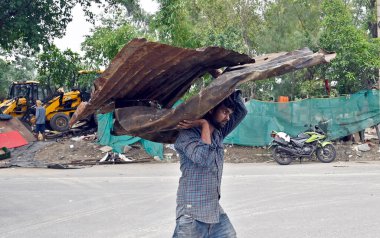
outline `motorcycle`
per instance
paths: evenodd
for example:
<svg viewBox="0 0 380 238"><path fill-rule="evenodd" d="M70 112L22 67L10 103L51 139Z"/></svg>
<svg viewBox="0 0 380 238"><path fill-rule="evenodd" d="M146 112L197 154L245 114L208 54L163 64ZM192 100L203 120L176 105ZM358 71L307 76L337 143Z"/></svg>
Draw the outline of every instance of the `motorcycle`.
<svg viewBox="0 0 380 238"><path fill-rule="evenodd" d="M271 136L273 140L270 147L273 147L272 156L277 163L281 165L288 165L294 160L298 158L301 160L303 158L311 158L315 153L318 160L324 163L329 163L335 160L336 156L336 151L334 146L331 141L326 141L327 137L326 133L321 129L318 126L314 126L304 132L300 134L295 137L291 137L284 132L280 132L272 131Z"/></svg>

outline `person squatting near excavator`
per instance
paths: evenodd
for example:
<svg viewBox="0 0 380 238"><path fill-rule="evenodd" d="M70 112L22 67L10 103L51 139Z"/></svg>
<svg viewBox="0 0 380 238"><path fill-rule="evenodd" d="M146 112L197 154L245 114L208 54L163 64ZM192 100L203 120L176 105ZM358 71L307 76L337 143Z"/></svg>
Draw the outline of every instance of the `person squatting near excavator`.
<svg viewBox="0 0 380 238"><path fill-rule="evenodd" d="M178 128L182 129L179 134L174 146L180 157L180 169L182 173L179 182L177 194L176 225L173 238L179 238L184 237L188 238L225 237L236 237L236 232L227 215L219 204L224 157L223 139L240 123L247 114L247 110L242 100L240 90L235 92L207 113L202 119L194 120L185 120L179 123Z"/></svg>

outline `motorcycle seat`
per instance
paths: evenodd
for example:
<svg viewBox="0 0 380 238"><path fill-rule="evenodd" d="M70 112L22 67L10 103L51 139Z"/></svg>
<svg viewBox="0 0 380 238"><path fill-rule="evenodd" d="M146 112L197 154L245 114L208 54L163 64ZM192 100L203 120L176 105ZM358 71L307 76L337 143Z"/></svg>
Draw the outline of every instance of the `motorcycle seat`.
<svg viewBox="0 0 380 238"><path fill-rule="evenodd" d="M299 138L295 137L297 138L291 138L291 140L297 143L302 143L308 139L306 138Z"/></svg>
<svg viewBox="0 0 380 238"><path fill-rule="evenodd" d="M310 136L304 133L300 133L302 134L297 135L297 138L302 138L303 139L311 137Z"/></svg>

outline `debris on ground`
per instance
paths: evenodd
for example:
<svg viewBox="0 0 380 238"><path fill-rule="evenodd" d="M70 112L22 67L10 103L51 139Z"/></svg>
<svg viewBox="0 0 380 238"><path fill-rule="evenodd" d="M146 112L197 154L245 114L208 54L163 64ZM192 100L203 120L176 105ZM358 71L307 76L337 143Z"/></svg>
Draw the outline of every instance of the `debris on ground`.
<svg viewBox="0 0 380 238"><path fill-rule="evenodd" d="M362 152L366 152L371 150L370 146L366 143L362 144L361 144L357 146L357 149Z"/></svg>
<svg viewBox="0 0 380 238"><path fill-rule="evenodd" d="M103 153L112 151L114 149L112 147L108 146L104 146L98 149L103 152Z"/></svg>
<svg viewBox="0 0 380 238"><path fill-rule="evenodd" d="M80 169L85 167L79 167L63 164L49 164L48 163L47 168L54 169Z"/></svg>
<svg viewBox="0 0 380 238"><path fill-rule="evenodd" d="M9 120L0 120L0 133L4 133L12 131L16 131L28 142L32 142L36 141L36 139L32 132L31 133L30 128L26 128L28 127L22 123L18 118L12 118Z"/></svg>
<svg viewBox="0 0 380 238"><path fill-rule="evenodd" d="M131 145L125 145L123 149L123 153L115 153L111 151L102 152L100 148L108 148L96 143L96 134L89 135L79 136L72 138L81 138L73 140L69 137L58 138L54 140L32 142L27 145L9 150L11 153L11 158L0 160L0 168L19 167L33 167L59 169L82 168L88 166L107 164L149 163L178 163L179 159L178 154L175 150L173 144L165 144L163 153L165 158L153 157L147 153L139 142ZM378 139L371 139L362 144L335 143L337 154L336 162L355 161L361 162L365 161L380 160L380 149ZM233 145L226 144L224 150L226 163L252 163L273 162L271 155L271 151L266 147L256 147Z"/></svg>
<svg viewBox="0 0 380 238"><path fill-rule="evenodd" d="M4 147L0 148L0 160L6 159L11 157L11 153L9 149L7 147Z"/></svg>
<svg viewBox="0 0 380 238"><path fill-rule="evenodd" d="M131 146L127 145L123 147L123 153L128 153L128 151L129 151L133 148Z"/></svg>
<svg viewBox="0 0 380 238"><path fill-rule="evenodd" d="M27 140L17 131L7 131L9 132L0 133L0 144L2 147L13 148L20 147L28 144Z"/></svg>

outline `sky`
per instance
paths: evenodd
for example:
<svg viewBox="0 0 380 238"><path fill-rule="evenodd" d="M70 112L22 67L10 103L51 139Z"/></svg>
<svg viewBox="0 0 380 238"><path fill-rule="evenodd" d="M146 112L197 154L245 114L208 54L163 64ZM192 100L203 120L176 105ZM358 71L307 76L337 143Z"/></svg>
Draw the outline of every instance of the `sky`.
<svg viewBox="0 0 380 238"><path fill-rule="evenodd" d="M79 4L73 8L73 21L69 23L67 27L66 34L63 38L59 39L55 39L54 42L59 49L64 50L69 48L76 52L83 54L80 49L80 45L84 40L84 36L90 34L90 29L92 25L86 21L84 13ZM140 0L140 4L143 9L149 13L153 13L158 10L159 4L153 0ZM93 11L96 15L102 13L102 9L96 7L92 7Z"/></svg>

